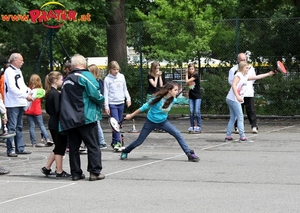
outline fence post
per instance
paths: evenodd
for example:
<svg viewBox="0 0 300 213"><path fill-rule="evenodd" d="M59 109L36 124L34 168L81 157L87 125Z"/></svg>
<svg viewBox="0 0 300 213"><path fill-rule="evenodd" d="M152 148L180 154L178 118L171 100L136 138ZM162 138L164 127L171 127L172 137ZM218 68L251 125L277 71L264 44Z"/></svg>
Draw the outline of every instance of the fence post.
<svg viewBox="0 0 300 213"><path fill-rule="evenodd" d="M140 61L139 59L140 63L140 99L142 105L144 101L143 100L143 69L142 65L143 67L142 54L142 22L140 22L138 23L139 35L139 45Z"/></svg>
<svg viewBox="0 0 300 213"><path fill-rule="evenodd" d="M240 54L239 53L239 27L238 18L236 18L236 55Z"/></svg>

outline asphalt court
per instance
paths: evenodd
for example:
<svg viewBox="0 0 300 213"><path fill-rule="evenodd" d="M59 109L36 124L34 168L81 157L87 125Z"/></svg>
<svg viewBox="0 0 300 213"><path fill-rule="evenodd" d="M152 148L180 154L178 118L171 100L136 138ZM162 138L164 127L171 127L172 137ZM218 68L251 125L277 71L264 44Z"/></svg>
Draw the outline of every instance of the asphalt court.
<svg viewBox="0 0 300 213"><path fill-rule="evenodd" d="M127 212L244 212L300 212L300 184L299 175L300 149L299 136L300 119L266 118L259 119L259 134L252 134L245 118L246 137L254 139L254 143L238 143L238 135L233 134L235 141L226 143L224 141L228 119L203 119L203 132L199 134L187 134L189 123L187 118L169 119L175 126L181 130L188 144L201 159L198 163L188 162L187 158L173 137L166 133L151 133L143 144L128 155L128 159L123 161L119 160L120 153L115 153L109 148L102 151L103 172L106 176L105 180L92 182L88 181L87 162L87 154L81 154L82 168L86 176L86 180L76 181L46 178L39 170L44 166L51 151L52 147L31 148L29 140L28 126L24 125L24 139L28 150L33 152L29 155L20 155L16 158L6 157L6 149L4 143L0 143L0 164L10 170L10 174L0 176L0 206L1 212ZM133 128L132 121L124 121L124 128L125 145L137 137L137 133L127 133ZM111 138L111 132L107 123L107 117L101 123L103 128L106 141L109 145ZM137 130L141 129L144 118L137 118L134 123ZM64 160L64 169L69 172L68 153ZM37 139L40 133L37 129Z"/></svg>

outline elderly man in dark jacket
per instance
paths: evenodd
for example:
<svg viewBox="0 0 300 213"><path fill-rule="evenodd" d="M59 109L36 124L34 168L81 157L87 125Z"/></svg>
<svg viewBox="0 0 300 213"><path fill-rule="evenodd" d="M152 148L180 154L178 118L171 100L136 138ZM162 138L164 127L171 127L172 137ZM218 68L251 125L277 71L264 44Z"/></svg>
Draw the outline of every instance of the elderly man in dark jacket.
<svg viewBox="0 0 300 213"><path fill-rule="evenodd" d="M82 141L84 142L88 150L88 171L90 174L89 180L91 181L104 179L106 177L101 172L102 168L101 153L98 143L99 139L98 138L97 121L102 119L101 111L99 105L104 103L104 97L100 94L99 85L95 78L86 66L86 60L82 55L76 54L71 59L71 71L65 79L62 87L61 106L60 120L61 128L63 131L67 132L69 143L69 155L72 179L73 181L85 178L80 166L80 157L79 148Z"/></svg>

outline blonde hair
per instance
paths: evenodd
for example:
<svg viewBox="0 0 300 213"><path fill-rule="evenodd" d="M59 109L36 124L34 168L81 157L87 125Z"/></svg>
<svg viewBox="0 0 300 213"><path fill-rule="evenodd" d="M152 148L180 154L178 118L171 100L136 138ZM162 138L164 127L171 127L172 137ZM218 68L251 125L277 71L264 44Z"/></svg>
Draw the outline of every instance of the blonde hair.
<svg viewBox="0 0 300 213"><path fill-rule="evenodd" d="M250 65L245 61L240 61L238 65L238 72L242 72L242 71L244 67Z"/></svg>
<svg viewBox="0 0 300 213"><path fill-rule="evenodd" d="M29 88L33 89L36 88L43 88L42 82L40 76L36 74L32 74L29 80Z"/></svg>
<svg viewBox="0 0 300 213"><path fill-rule="evenodd" d="M108 65L109 73L111 69L119 69L119 72L121 70L119 65L117 61L111 61Z"/></svg>
<svg viewBox="0 0 300 213"><path fill-rule="evenodd" d="M101 79L99 67L98 69L97 65L93 64L92 64L88 66L89 71L92 73L97 80L100 79Z"/></svg>
<svg viewBox="0 0 300 213"><path fill-rule="evenodd" d="M46 97L51 89L51 85L56 82L54 81L57 80L63 75L60 72L56 71L51 71L47 76L46 74L45 81L45 85Z"/></svg>

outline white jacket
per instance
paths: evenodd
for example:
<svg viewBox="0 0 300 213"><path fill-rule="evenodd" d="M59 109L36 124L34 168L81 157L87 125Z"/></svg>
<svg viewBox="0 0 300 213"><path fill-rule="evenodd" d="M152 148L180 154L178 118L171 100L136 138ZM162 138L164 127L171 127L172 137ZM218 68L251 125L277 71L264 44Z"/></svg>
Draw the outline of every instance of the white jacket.
<svg viewBox="0 0 300 213"><path fill-rule="evenodd" d="M12 65L11 65L5 70L4 77L4 93L5 99L4 97L5 106L8 107L23 107L27 105L27 101L26 99L29 94L30 90L25 83L24 80L21 70L17 68Z"/></svg>

